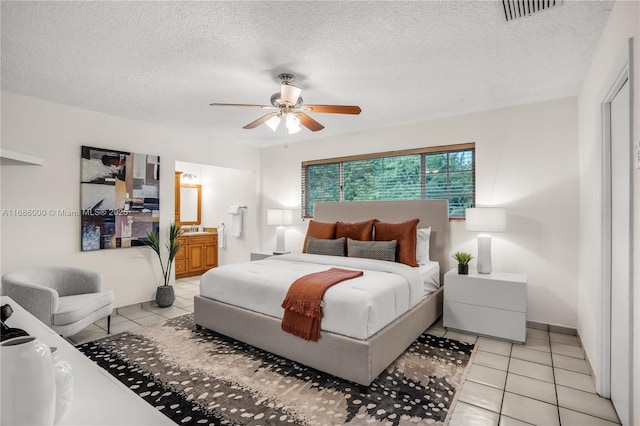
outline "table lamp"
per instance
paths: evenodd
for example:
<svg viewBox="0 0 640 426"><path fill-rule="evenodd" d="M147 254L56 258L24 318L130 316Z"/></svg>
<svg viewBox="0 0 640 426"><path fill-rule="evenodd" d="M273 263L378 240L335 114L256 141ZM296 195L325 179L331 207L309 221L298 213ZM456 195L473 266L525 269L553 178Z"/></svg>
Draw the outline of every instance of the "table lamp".
<svg viewBox="0 0 640 426"><path fill-rule="evenodd" d="M292 225L292 210L276 209L267 209L267 225L277 226L276 231L276 249L273 254L285 253L285 225Z"/></svg>
<svg viewBox="0 0 640 426"><path fill-rule="evenodd" d="M466 208L466 219L465 230L472 231L482 232L477 236L478 245L477 272L483 274L489 274L492 272L491 259L491 236L488 232L502 232L506 230L506 210L502 208L484 207L478 208Z"/></svg>

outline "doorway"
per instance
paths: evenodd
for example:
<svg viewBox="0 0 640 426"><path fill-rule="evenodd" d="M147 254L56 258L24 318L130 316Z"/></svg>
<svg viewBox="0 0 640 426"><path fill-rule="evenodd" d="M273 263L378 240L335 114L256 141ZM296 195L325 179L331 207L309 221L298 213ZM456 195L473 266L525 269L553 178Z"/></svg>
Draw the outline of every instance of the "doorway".
<svg viewBox="0 0 640 426"><path fill-rule="evenodd" d="M604 286L610 301L607 314L609 322L608 329L609 338L605 345L607 352L604 357L609 359L610 389L610 397L623 425L629 425L632 418L632 356L633 343L632 326L633 314L632 305L632 200L631 184L632 180L631 105L631 97L628 64L613 86L604 106L605 129L604 136L604 193L605 215Z"/></svg>

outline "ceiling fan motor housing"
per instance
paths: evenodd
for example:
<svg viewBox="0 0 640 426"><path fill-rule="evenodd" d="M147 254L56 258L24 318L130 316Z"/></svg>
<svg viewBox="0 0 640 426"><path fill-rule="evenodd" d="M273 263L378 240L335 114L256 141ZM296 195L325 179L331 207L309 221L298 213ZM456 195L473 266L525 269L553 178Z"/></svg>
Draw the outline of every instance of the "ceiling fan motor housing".
<svg viewBox="0 0 640 426"><path fill-rule="evenodd" d="M278 75L278 77L281 81L281 84L290 84L294 81L295 77L293 74L286 73L282 73Z"/></svg>
<svg viewBox="0 0 640 426"><path fill-rule="evenodd" d="M281 92L277 92L272 95L270 101L271 105L272 105L277 108L284 108L288 106L288 107L295 108L300 107L303 103L303 98L300 96L297 101L295 105L287 105L281 101Z"/></svg>

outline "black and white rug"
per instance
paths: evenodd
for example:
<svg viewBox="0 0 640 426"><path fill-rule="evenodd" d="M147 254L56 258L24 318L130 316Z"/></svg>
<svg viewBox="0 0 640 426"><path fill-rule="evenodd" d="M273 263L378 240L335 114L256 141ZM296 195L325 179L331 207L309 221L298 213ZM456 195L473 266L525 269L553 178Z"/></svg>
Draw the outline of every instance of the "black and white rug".
<svg viewBox="0 0 640 426"><path fill-rule="evenodd" d="M162 325L137 329L77 346L80 350L144 399L178 424L207 425L394 425L446 424L469 367L475 345L423 334L384 372L362 393L358 385L318 371L207 330L196 330L192 314L168 320Z"/></svg>

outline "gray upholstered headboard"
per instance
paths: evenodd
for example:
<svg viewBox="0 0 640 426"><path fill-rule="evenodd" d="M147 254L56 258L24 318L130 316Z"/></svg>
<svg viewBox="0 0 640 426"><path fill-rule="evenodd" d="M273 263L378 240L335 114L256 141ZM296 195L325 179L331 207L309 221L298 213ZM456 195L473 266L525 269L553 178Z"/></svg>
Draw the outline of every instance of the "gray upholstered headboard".
<svg viewBox="0 0 640 426"><path fill-rule="evenodd" d="M430 259L440 263L440 281L449 268L449 260L451 256L449 249L450 240L449 229L448 200L410 200L408 201L368 201L346 202L322 202L314 204L314 220L324 222L340 221L345 222L357 222L372 219L376 219L387 222L401 222L417 218L419 219L418 228L424 228L431 227L430 248Z"/></svg>

